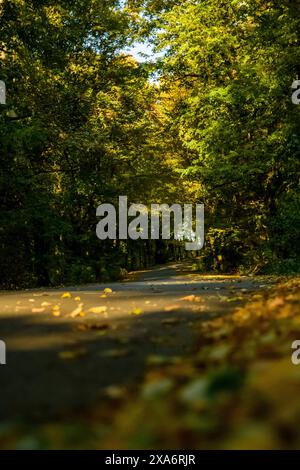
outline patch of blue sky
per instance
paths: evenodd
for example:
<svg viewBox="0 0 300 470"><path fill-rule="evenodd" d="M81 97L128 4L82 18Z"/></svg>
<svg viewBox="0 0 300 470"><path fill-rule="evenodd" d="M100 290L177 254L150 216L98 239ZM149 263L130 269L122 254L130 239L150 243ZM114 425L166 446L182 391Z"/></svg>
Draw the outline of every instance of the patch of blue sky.
<svg viewBox="0 0 300 470"><path fill-rule="evenodd" d="M132 46L127 48L126 48L124 52L131 55L139 62L150 62L161 57L163 53L158 53L154 52L153 47L151 44L147 43L137 43Z"/></svg>

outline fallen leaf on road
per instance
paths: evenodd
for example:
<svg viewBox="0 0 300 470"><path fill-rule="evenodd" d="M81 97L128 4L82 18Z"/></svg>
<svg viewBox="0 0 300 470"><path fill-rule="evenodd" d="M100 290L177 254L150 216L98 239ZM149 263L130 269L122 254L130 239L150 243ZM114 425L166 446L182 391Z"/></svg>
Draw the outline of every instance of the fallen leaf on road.
<svg viewBox="0 0 300 470"><path fill-rule="evenodd" d="M173 305L169 305L164 308L164 311L169 312L175 311L179 309L181 307L175 304Z"/></svg>
<svg viewBox="0 0 300 470"><path fill-rule="evenodd" d="M106 306L102 306L100 307L93 307L88 310L88 312L96 314L106 313L108 309L108 307Z"/></svg>
<svg viewBox="0 0 300 470"><path fill-rule="evenodd" d="M136 308L130 313L133 315L140 315L144 312L139 308Z"/></svg>
<svg viewBox="0 0 300 470"><path fill-rule="evenodd" d="M80 301L81 300L80 296L76 296L74 300L76 301Z"/></svg>
<svg viewBox="0 0 300 470"><path fill-rule="evenodd" d="M37 308L32 308L32 313L41 313L45 311L45 308L41 307L42 308L35 307Z"/></svg>
<svg viewBox="0 0 300 470"><path fill-rule="evenodd" d="M84 313L82 309L83 309L84 304L82 303L81 302L75 310L73 310L73 311L70 315L71 318L76 318L78 316L82 316L82 313L84 316Z"/></svg>
<svg viewBox="0 0 300 470"><path fill-rule="evenodd" d="M60 307L59 305L55 305L52 309L52 312L53 316L57 316L56 317L60 316Z"/></svg>
<svg viewBox="0 0 300 470"><path fill-rule="evenodd" d="M203 300L202 297L193 295L189 295L189 296L184 297L179 300L183 301L196 302L201 302Z"/></svg>
<svg viewBox="0 0 300 470"><path fill-rule="evenodd" d="M47 302L42 302L41 307L46 307L51 306L51 303Z"/></svg>
<svg viewBox="0 0 300 470"><path fill-rule="evenodd" d="M109 294L113 293L113 290L110 288L105 288L104 290L104 294Z"/></svg>
<svg viewBox="0 0 300 470"><path fill-rule="evenodd" d="M206 311L210 310L209 309L207 306L203 305L196 305L198 306L193 306L191 309L192 311L196 313L200 313Z"/></svg>
<svg viewBox="0 0 300 470"><path fill-rule="evenodd" d="M62 298L71 298L71 293L70 292L66 292L62 294L61 297Z"/></svg>

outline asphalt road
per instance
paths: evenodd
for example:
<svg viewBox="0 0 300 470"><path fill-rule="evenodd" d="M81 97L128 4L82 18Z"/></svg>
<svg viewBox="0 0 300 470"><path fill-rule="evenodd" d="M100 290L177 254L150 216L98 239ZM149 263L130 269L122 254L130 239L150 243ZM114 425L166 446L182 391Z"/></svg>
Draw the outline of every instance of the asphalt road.
<svg viewBox="0 0 300 470"><path fill-rule="evenodd" d="M94 403L98 403L108 387L126 384L139 384L149 363L159 362L164 357L172 360L194 351L197 322L220 315L224 315L243 302L242 298L252 291L258 289L261 281L254 278L227 276L204 276L190 272L188 264L172 264L135 275L133 280L108 284L101 284L70 288L0 293L0 338L6 342L6 365L0 365L0 420L36 420L61 418L67 414L80 414ZM112 292L104 293L106 288L111 288Z"/></svg>

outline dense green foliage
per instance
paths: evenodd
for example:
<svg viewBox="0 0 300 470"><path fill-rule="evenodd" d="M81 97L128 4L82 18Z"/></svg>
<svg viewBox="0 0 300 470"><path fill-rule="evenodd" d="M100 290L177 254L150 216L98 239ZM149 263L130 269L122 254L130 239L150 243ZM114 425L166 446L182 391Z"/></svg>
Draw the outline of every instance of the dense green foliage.
<svg viewBox="0 0 300 470"><path fill-rule="evenodd" d="M182 90L179 98L174 100L173 124L189 154L184 174L188 180L201 182L199 198L205 200L210 229L207 239L207 249L204 259L206 267L226 270L243 266L256 271L263 269L296 270L299 265L300 202L299 191L299 108L291 103L291 85L299 75L300 4L296 2L262 1L258 0L221 2L212 0L198 2L187 0L173 3L172 9L166 8L165 2L147 2L153 38L159 49L166 50L166 56L162 63L162 82L169 93L178 96L177 89Z"/></svg>
<svg viewBox="0 0 300 470"><path fill-rule="evenodd" d="M296 1L230 0L181 1L53 0L5 0L0 3L0 79L5 81L8 90L7 105L0 107L1 176L0 253L1 284L5 287L87 282L118 277L124 268L142 267L176 257L181 253L177 245L149 242L99 242L95 236L96 208L102 202L116 202L119 195L126 194L131 202L204 202L206 206L207 230L206 246L202 259L202 268L208 270L296 270L299 264L300 201L299 190L299 137L300 109L291 102L291 85L300 73L300 8ZM139 63L122 51L136 38L153 42L165 55L155 65L160 75L159 82L149 80L154 65Z"/></svg>

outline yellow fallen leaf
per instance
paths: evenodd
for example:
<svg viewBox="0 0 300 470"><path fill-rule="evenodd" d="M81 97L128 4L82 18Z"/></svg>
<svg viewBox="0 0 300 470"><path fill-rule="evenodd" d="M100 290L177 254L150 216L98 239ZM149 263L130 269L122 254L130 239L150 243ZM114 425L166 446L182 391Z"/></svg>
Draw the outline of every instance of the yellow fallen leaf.
<svg viewBox="0 0 300 470"><path fill-rule="evenodd" d="M57 305L56 305L52 308L52 312L53 316L57 316L56 317L60 316L60 307Z"/></svg>
<svg viewBox="0 0 300 470"><path fill-rule="evenodd" d="M109 294L113 293L113 290L110 288L105 288L104 290L104 294Z"/></svg>
<svg viewBox="0 0 300 470"><path fill-rule="evenodd" d="M62 294L61 297L62 298L71 298L71 293L70 292L66 292Z"/></svg>
<svg viewBox="0 0 300 470"><path fill-rule="evenodd" d="M47 302L42 302L41 305L41 307L46 307L51 306L51 303Z"/></svg>
<svg viewBox="0 0 300 470"><path fill-rule="evenodd" d="M80 303L76 309L72 311L70 315L72 319L73 318L76 318L78 316L83 316L80 314L84 313L82 312L83 306L85 304L81 303Z"/></svg>
<svg viewBox="0 0 300 470"><path fill-rule="evenodd" d="M107 295L105 294L103 294L99 297L102 298L107 298Z"/></svg>
<svg viewBox="0 0 300 470"><path fill-rule="evenodd" d="M107 306L103 306L99 307L93 307L88 310L88 312L92 313L99 314L107 312Z"/></svg>
<svg viewBox="0 0 300 470"><path fill-rule="evenodd" d="M74 300L76 301L80 301L81 300L80 296L76 296Z"/></svg>
<svg viewBox="0 0 300 470"><path fill-rule="evenodd" d="M35 307L37 308L32 308L32 313L41 313L45 311L45 308L41 307L42 308Z"/></svg>
<svg viewBox="0 0 300 470"><path fill-rule="evenodd" d="M184 297L179 300L183 301L196 302L201 302L203 300L202 297L193 295L189 295L189 296Z"/></svg>
<svg viewBox="0 0 300 470"><path fill-rule="evenodd" d="M164 311L169 312L175 311L179 309L180 307L178 305L174 304L175 305L169 305L164 308Z"/></svg>
<svg viewBox="0 0 300 470"><path fill-rule="evenodd" d="M141 309L140 308L136 308L131 312L133 316L134 315L141 315L143 313Z"/></svg>

